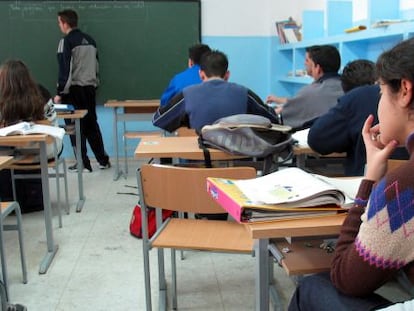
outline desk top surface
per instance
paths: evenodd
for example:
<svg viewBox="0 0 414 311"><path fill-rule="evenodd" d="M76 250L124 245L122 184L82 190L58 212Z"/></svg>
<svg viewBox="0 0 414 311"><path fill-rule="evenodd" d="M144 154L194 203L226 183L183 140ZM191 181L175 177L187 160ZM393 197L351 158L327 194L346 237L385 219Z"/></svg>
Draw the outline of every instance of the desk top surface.
<svg viewBox="0 0 414 311"><path fill-rule="evenodd" d="M197 160L204 160L203 150L199 148L197 136L189 136L185 137L142 137L135 151L135 158L146 158L150 157L157 158L179 158ZM241 156L235 156L216 149L210 149L211 160L227 160L245 158Z"/></svg>
<svg viewBox="0 0 414 311"><path fill-rule="evenodd" d="M80 119L84 117L87 113L87 110L85 109L81 109L79 110L75 110L74 113L57 113L57 118L60 119Z"/></svg>
<svg viewBox="0 0 414 311"><path fill-rule="evenodd" d="M104 105L106 107L110 107L114 108L119 107L128 107L132 108L139 107L159 107L160 103L160 99L149 99L145 100L123 100L125 101L111 100L107 101Z"/></svg>
<svg viewBox="0 0 414 311"><path fill-rule="evenodd" d="M246 227L250 232L253 239L268 238L299 237L306 237L326 235L338 235L342 225L346 217L347 213L311 218L307 218L292 220L284 220L261 223L255 223L247 224Z"/></svg>
<svg viewBox="0 0 414 311"><path fill-rule="evenodd" d="M319 154L308 146L309 145L294 145L293 147L293 151L294 155L314 155L322 157L346 157L346 153L333 153L326 155L321 155Z"/></svg>
<svg viewBox="0 0 414 311"><path fill-rule="evenodd" d="M13 157L11 156L0 156L0 169L2 169L13 161Z"/></svg>
<svg viewBox="0 0 414 311"><path fill-rule="evenodd" d="M49 136L46 134L30 134L26 135L16 135L4 136L0 136L0 145L5 145L17 143L17 144L21 143L38 142L45 142L49 141Z"/></svg>

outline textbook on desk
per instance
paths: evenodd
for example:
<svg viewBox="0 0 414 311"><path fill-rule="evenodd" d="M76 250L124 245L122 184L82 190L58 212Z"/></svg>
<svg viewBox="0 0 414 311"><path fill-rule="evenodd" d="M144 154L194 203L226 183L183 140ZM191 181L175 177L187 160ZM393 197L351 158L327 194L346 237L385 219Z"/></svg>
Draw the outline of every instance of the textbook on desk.
<svg viewBox="0 0 414 311"><path fill-rule="evenodd" d="M19 122L19 123L9 126L0 129L0 136L22 135L35 134L44 134L52 136L56 138L63 139L64 133L65 135L65 130L59 127L39 124L27 122Z"/></svg>
<svg viewBox="0 0 414 311"><path fill-rule="evenodd" d="M335 179L329 178L325 180L321 177L306 172L298 168L287 168L262 177L246 180L234 180L219 178L207 178L207 188L211 196L234 218L240 222L250 222L254 221L306 217L314 215L325 215L340 211L344 211L351 205L361 178L349 179ZM331 179L336 181L336 184L328 183Z"/></svg>

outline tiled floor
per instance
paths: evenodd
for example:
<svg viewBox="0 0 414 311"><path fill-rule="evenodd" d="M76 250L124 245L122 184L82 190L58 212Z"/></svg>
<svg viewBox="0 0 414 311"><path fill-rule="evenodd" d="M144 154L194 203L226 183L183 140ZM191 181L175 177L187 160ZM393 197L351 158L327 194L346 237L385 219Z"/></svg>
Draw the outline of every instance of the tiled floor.
<svg viewBox="0 0 414 311"><path fill-rule="evenodd" d="M95 164L93 173L85 173L84 178L86 201L81 213L75 213L77 193L77 181L76 174L68 173L71 202L71 214L63 216L63 228L58 228L57 216L53 217L54 240L59 246L58 252L46 274L38 275L39 264L46 250L43 213L37 212L23 215L25 249L28 266L28 283L23 285L17 247L17 234L11 231L5 233L11 302L26 304L29 311L40 311L57 310L61 311L82 310L145 310L145 302L142 260L142 245L140 240L129 235L129 223L132 210L138 197L130 194L118 194L118 192L132 192L137 191L125 185L136 186L135 172L131 172L126 180L122 178L113 182L113 169L99 170ZM185 261L178 260L178 284L179 298L178 302L180 310L254 310L254 257L244 255L185 252ZM281 279L283 298L287 300L293 289L293 282L287 278L280 268L276 268L276 276ZM151 252L153 289L157 284L156 261L156 251ZM158 309L157 292L153 290L153 309ZM50 182L52 195L54 195L54 181ZM137 167L138 163L130 163L130 168Z"/></svg>
<svg viewBox="0 0 414 311"><path fill-rule="evenodd" d="M76 213L77 183L76 174L69 173L71 204L71 214L63 216L63 228L59 228L56 215L53 224L55 242L59 245L59 249L47 273L43 275L38 274L39 264L46 251L43 212L23 214L25 247L28 266L28 283L23 285L17 248L17 235L14 231L5 233L11 301L21 303L27 306L29 311L116 310L145 310L141 241L129 235L129 223L132 210L137 200L137 196L123 193L137 191L125 185L136 186L135 172L131 172L126 180L122 178L113 182L113 169L100 170L95 163L93 173L84 175L86 201L82 213ZM254 310L254 258L244 255L217 254L197 252L185 252L185 261L178 260L178 299L179 310ZM275 267L276 282L284 304L289 300L294 288L294 284L279 267ZM156 253L154 250L151 255L153 290L153 310L158 309L157 292ZM138 166L138 162L132 162L129 167L133 168ZM51 192L53 196L55 190L51 181ZM167 278L170 270L167 264Z"/></svg>

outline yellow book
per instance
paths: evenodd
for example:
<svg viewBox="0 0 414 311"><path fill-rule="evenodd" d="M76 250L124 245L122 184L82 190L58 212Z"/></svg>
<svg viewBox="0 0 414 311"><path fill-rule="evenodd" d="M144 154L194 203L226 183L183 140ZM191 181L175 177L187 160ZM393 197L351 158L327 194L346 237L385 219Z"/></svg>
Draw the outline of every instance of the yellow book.
<svg viewBox="0 0 414 311"><path fill-rule="evenodd" d="M339 199L332 196L332 192L323 191L313 196L319 198L314 205L309 206L310 200L295 200L298 198L290 198L287 196L291 191L285 191L278 187L281 191L275 190L285 198L284 203L268 204L252 199L245 194L238 185L241 180L234 180L219 178L207 178L207 189L211 196L238 222L273 221L277 219L293 219L326 215L331 215L338 212L342 212L346 211L346 207L342 206L345 202L345 195L343 195L343 199ZM264 177L259 177L254 180L247 180L248 185L254 183L260 186L262 184L256 180ZM283 170L264 176L275 175L278 177ZM352 182L359 184L359 179ZM336 193L343 193L339 189ZM300 169L293 168L295 171ZM305 171L305 174L311 175Z"/></svg>

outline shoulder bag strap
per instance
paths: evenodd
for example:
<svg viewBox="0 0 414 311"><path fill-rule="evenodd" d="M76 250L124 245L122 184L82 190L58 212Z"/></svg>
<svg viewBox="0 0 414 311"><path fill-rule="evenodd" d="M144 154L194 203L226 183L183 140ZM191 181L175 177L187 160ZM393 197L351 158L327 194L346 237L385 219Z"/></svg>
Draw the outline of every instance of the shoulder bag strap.
<svg viewBox="0 0 414 311"><path fill-rule="evenodd" d="M204 160L206 168L212 168L211 156L209 151L205 144L204 145L203 139L201 133L198 138L199 149L200 147L203 151L204 156Z"/></svg>

